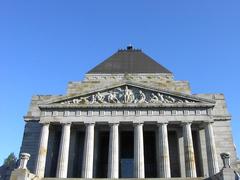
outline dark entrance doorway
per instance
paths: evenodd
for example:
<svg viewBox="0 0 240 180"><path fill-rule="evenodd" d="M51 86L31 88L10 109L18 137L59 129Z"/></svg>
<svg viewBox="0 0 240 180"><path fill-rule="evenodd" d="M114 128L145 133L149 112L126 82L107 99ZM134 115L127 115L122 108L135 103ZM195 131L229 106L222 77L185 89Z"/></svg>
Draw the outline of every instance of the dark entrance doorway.
<svg viewBox="0 0 240 180"><path fill-rule="evenodd" d="M178 142L177 135L176 131L168 131L169 150L170 158L171 175L171 177L181 177L180 172L180 166L179 157L178 153L179 155Z"/></svg>
<svg viewBox="0 0 240 180"><path fill-rule="evenodd" d="M84 143L85 133L81 131L77 131L76 134L76 138L74 143L75 143L74 151L73 168L72 177L76 178L80 178L81 176L82 165L83 159L83 155Z"/></svg>
<svg viewBox="0 0 240 180"><path fill-rule="evenodd" d="M134 157L134 138L133 131L122 131L120 134L120 178L132 178L133 176L133 169L134 163L133 165Z"/></svg>
<svg viewBox="0 0 240 180"><path fill-rule="evenodd" d="M59 125L52 125L50 126L49 135L48 146L47 155L46 164L45 173L45 177L56 177L57 163L59 151L60 142L61 138L61 126Z"/></svg>
<svg viewBox="0 0 240 180"><path fill-rule="evenodd" d="M108 164L108 156L109 140L109 132L107 131L100 131L98 135L99 135L98 140L99 145L98 143L99 154L97 162L97 178L107 178Z"/></svg>
<svg viewBox="0 0 240 180"><path fill-rule="evenodd" d="M156 136L154 131L144 131L144 152L145 170L145 177L148 178L156 178L157 176L157 171L156 154L156 140L155 138Z"/></svg>
<svg viewBox="0 0 240 180"><path fill-rule="evenodd" d="M199 133L196 129L195 131L192 131L193 144L194 148L195 161L197 174L197 177L201 177L203 176L202 167L201 169L202 165L202 162L200 156L201 158L201 152L200 143L199 145L200 141Z"/></svg>

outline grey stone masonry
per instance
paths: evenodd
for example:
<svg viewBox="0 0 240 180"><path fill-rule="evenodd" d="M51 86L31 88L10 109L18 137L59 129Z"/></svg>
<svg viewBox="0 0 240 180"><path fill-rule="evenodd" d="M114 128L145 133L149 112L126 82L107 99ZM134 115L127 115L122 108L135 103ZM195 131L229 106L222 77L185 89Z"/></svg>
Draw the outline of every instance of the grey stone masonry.
<svg viewBox="0 0 240 180"><path fill-rule="evenodd" d="M170 90L183 93L190 94L190 89L189 82L187 81L176 81L174 80L172 75L170 74L117 74L119 75L113 74L102 74L92 75L88 74L85 79L84 81L76 82L69 82L68 87L68 93L66 93L70 95L73 94L77 94L80 92L88 91L93 89L94 88L111 85L121 82L129 81L130 82L135 82L156 87L161 87L167 90Z"/></svg>
<svg viewBox="0 0 240 180"><path fill-rule="evenodd" d="M223 152L228 152L231 154L231 158L232 164L234 167L234 163L237 159L236 152L234 145L232 136L231 129L230 121L215 121L213 126L215 138L215 142L217 151L219 166L219 167L223 167L223 165L221 159L219 155L220 154Z"/></svg>
<svg viewBox="0 0 240 180"><path fill-rule="evenodd" d="M24 132L23 139L20 151L20 153L27 152L31 155L31 157L28 163L28 168L31 172L35 172L36 159L37 159L38 152L38 148L39 140L41 129L41 124L40 124L36 121L28 121L30 122L26 122Z"/></svg>

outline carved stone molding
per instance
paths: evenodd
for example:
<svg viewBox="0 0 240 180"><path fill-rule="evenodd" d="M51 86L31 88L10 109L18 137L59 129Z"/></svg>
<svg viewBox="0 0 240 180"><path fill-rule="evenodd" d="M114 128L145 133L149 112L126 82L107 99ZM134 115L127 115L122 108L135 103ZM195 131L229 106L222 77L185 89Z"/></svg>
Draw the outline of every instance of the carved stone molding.
<svg viewBox="0 0 240 180"><path fill-rule="evenodd" d="M41 116L42 117L68 117L76 117L85 116L83 117L92 116L97 116L101 117L106 116L164 116L189 117L196 116L196 110L189 110L190 113L186 114L184 114L185 109L173 110L167 109L169 110L149 109L142 110L132 109L127 110L121 109L104 110L92 109L90 110L84 109L80 110L71 110L73 111L65 110L67 111L62 110L56 111L57 110L50 111L52 110L42 111ZM198 116L209 116L206 109L204 110L200 110L201 114L198 114Z"/></svg>

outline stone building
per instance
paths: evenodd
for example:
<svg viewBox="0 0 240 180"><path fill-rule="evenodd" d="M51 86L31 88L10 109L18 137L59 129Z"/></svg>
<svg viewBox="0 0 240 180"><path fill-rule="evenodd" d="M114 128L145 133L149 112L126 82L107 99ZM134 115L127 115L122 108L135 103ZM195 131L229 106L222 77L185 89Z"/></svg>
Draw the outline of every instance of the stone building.
<svg viewBox="0 0 240 180"><path fill-rule="evenodd" d="M40 177L75 178L141 178L200 177L208 177L217 174L223 166L220 153L230 152L233 164L237 159L232 137L231 126L231 116L227 110L224 94L191 94L189 82L174 80L172 73L138 49L128 46L127 49L120 50L88 72L83 81L75 82L69 82L66 95L57 96L51 95L43 95L33 96L31 102L29 110L24 118L26 124L21 148L21 152L26 152L32 154L28 164L28 169Z"/></svg>

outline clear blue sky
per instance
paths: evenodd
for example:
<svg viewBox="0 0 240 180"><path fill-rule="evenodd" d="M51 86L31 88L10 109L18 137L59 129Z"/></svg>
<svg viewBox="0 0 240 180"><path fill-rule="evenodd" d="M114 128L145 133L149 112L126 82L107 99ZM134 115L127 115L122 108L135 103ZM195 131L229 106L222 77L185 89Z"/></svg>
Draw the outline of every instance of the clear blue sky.
<svg viewBox="0 0 240 180"><path fill-rule="evenodd" d="M120 48L124 48L128 43L132 43L136 48L140 48L174 73L177 80L186 80L190 81L193 93L225 93L229 110L232 115L232 124L234 139L239 155L240 151L240 71L240 1L204 0L149 0L93 1L75 0L67 1L59 0L23 1L1 0L0 5L0 100L0 164L11 151L18 154L23 134L24 124L23 117L27 111L31 96L38 94L65 94L68 81L77 81L83 79L85 73Z"/></svg>

